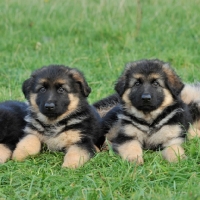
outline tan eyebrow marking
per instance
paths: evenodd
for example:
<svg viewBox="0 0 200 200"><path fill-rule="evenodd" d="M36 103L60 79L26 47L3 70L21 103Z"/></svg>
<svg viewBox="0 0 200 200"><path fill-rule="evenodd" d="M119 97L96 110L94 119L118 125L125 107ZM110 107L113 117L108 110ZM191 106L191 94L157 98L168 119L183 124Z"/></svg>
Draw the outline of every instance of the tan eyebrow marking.
<svg viewBox="0 0 200 200"><path fill-rule="evenodd" d="M147 77L150 79L161 79L161 78L160 74L154 73L151 74Z"/></svg>
<svg viewBox="0 0 200 200"><path fill-rule="evenodd" d="M44 86L44 85L48 85L48 80L46 79L39 79L35 87L36 91L37 90Z"/></svg>
<svg viewBox="0 0 200 200"><path fill-rule="evenodd" d="M67 84L67 81L63 79L58 79L54 81L54 84L61 84L62 85Z"/></svg>
<svg viewBox="0 0 200 200"><path fill-rule="evenodd" d="M38 84L43 84L48 82L48 80L46 79L39 79Z"/></svg>
<svg viewBox="0 0 200 200"><path fill-rule="evenodd" d="M140 74L133 74L133 78L138 79L144 79L146 77L144 75Z"/></svg>

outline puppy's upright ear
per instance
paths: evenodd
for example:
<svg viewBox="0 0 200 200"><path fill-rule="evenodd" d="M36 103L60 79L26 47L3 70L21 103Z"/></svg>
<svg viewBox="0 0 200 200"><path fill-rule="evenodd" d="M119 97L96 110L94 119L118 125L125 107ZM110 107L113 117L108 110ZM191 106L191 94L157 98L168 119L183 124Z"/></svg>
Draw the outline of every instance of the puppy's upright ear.
<svg viewBox="0 0 200 200"><path fill-rule="evenodd" d="M28 99L30 92L31 78L28 79L23 82L22 89L22 91L26 99Z"/></svg>
<svg viewBox="0 0 200 200"><path fill-rule="evenodd" d="M88 97L89 93L90 95L91 89L88 85L82 73L76 69L71 69L69 72L69 73L76 82L77 83L78 83L82 94L86 97Z"/></svg>
<svg viewBox="0 0 200 200"><path fill-rule="evenodd" d="M172 93L172 94L176 96L179 95L184 86L184 85L180 78L176 73L170 66L168 63L164 63L162 67L167 79L166 82L169 89Z"/></svg>

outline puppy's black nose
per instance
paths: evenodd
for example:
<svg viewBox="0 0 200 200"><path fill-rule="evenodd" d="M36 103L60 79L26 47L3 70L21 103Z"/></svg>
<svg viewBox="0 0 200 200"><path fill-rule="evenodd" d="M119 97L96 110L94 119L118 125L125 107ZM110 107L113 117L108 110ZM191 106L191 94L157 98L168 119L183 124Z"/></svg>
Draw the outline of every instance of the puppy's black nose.
<svg viewBox="0 0 200 200"><path fill-rule="evenodd" d="M55 104L53 103L45 103L45 109L48 110L54 110L55 108Z"/></svg>
<svg viewBox="0 0 200 200"><path fill-rule="evenodd" d="M146 101L147 102L151 100L151 95L149 94L144 94L146 93L142 94L142 97L141 97L143 101Z"/></svg>

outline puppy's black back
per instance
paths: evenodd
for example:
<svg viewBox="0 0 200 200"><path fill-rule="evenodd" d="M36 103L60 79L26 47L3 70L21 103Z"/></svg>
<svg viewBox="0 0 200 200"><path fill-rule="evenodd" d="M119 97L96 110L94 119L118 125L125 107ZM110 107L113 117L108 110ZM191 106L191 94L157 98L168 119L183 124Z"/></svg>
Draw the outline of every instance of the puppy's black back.
<svg viewBox="0 0 200 200"><path fill-rule="evenodd" d="M28 105L26 103L15 101L5 101L7 102L0 103L0 143L2 143L6 145L12 150L15 148L16 144L23 135L23 128L25 127L26 123L24 119L27 113L27 109Z"/></svg>
<svg viewBox="0 0 200 200"><path fill-rule="evenodd" d="M121 101L119 96L116 92L115 94L113 94L98 101L94 103L93 104L93 105L96 109L98 113L99 113L101 117L105 116L112 108L118 105Z"/></svg>

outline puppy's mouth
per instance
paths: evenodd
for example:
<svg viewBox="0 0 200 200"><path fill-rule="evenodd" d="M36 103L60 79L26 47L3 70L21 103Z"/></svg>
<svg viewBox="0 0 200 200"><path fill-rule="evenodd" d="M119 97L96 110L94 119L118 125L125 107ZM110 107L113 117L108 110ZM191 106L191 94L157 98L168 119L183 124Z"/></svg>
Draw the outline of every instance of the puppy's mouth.
<svg viewBox="0 0 200 200"><path fill-rule="evenodd" d="M139 106L138 105L138 110L145 112L143 113L148 113L156 109L155 106L151 105L145 105L147 104Z"/></svg>
<svg viewBox="0 0 200 200"><path fill-rule="evenodd" d="M47 118L52 119L56 119L59 115L56 113L43 113Z"/></svg>

